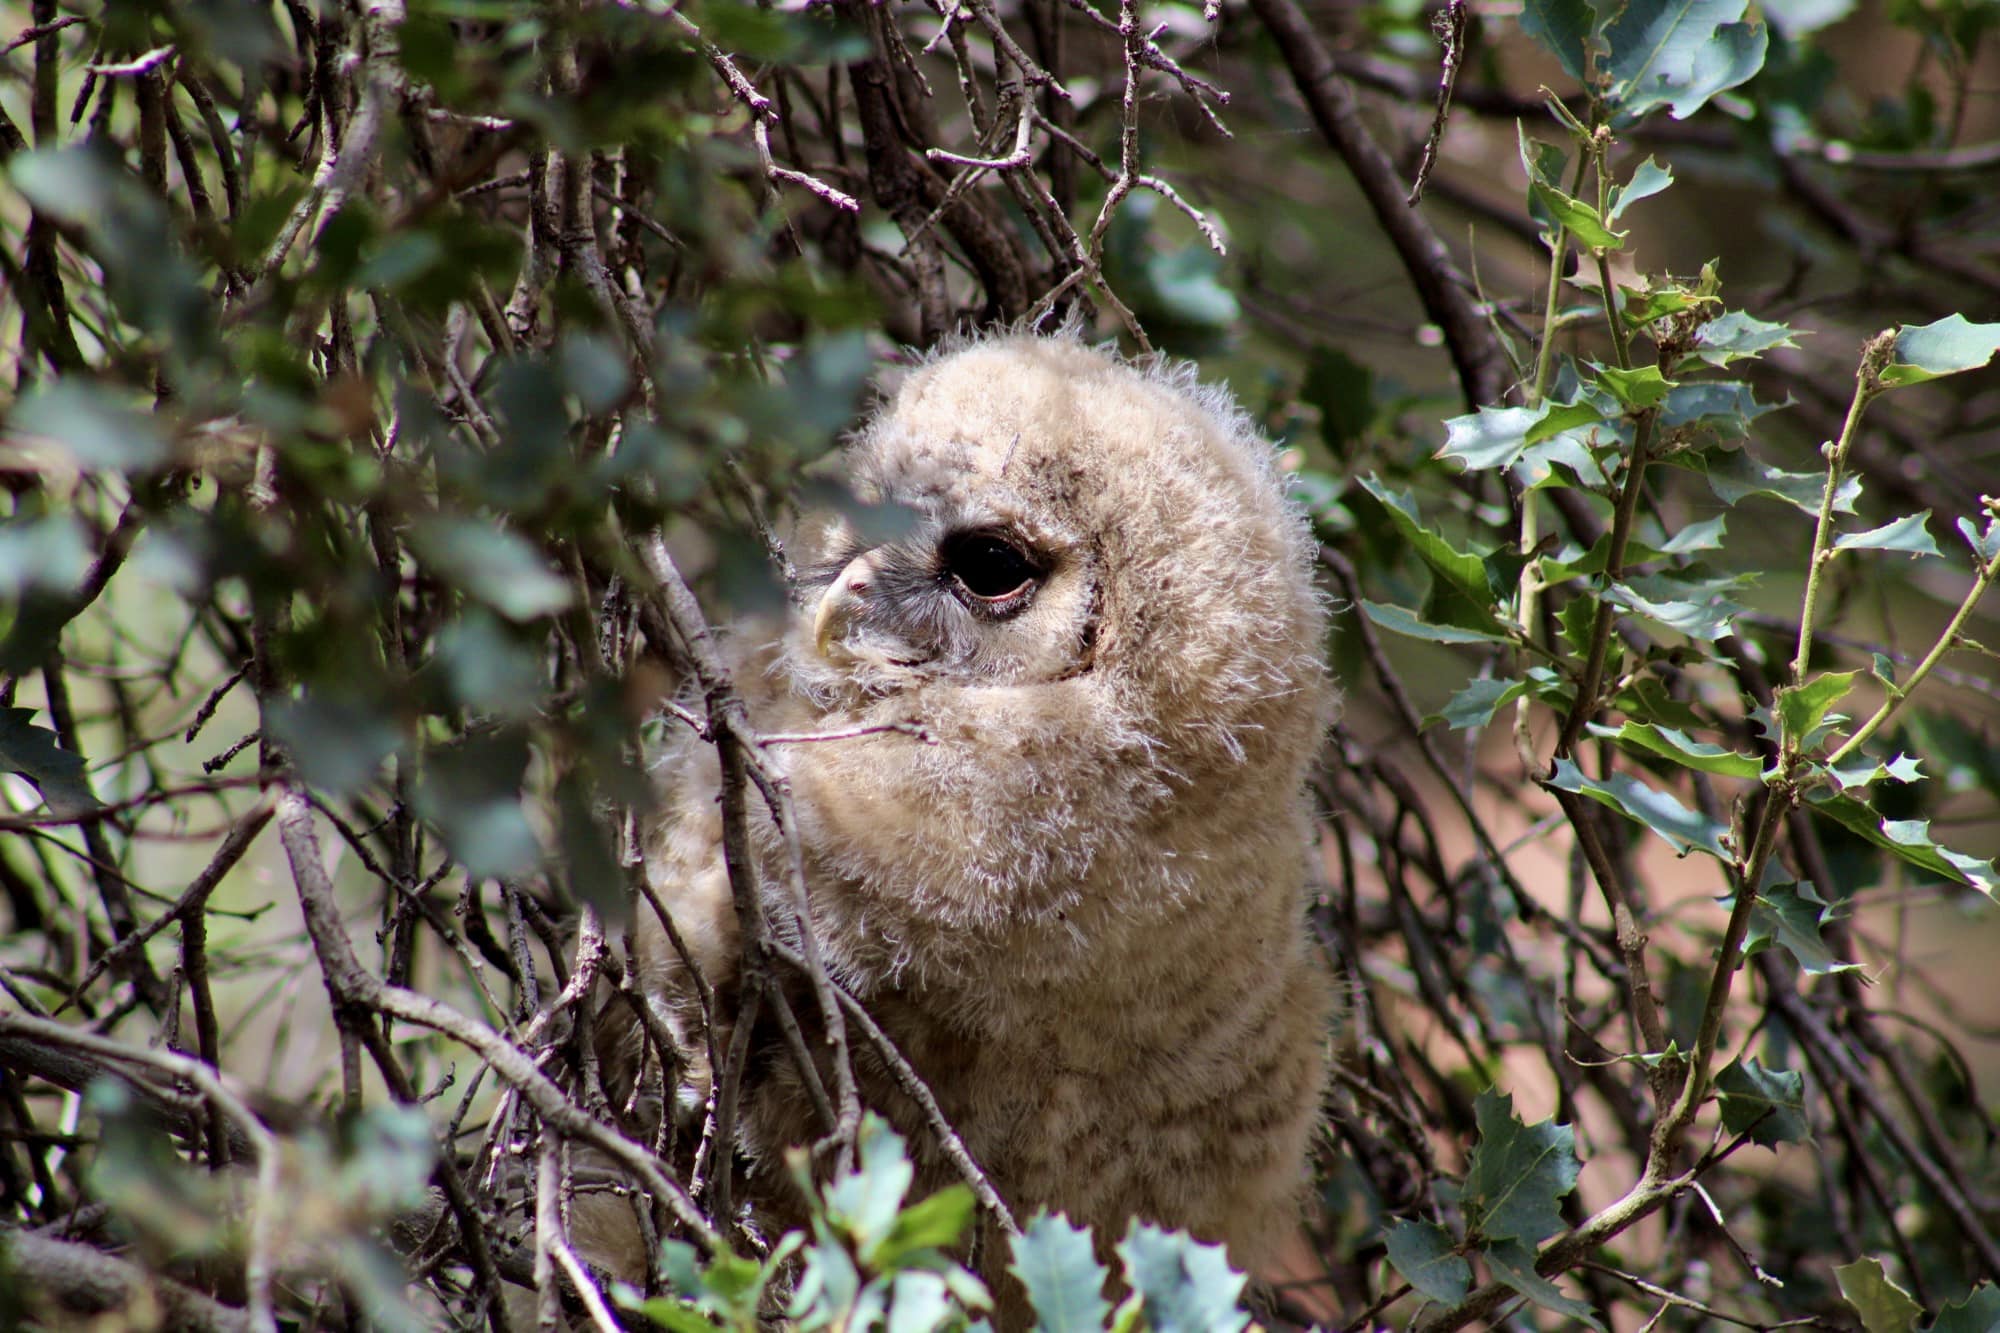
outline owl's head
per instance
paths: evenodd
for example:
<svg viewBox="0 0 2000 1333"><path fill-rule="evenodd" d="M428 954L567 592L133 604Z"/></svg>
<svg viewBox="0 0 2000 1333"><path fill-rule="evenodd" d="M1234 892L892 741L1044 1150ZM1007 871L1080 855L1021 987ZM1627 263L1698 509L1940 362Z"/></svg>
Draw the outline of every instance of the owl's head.
<svg viewBox="0 0 2000 1333"><path fill-rule="evenodd" d="M947 350L910 373L851 444L847 460L857 493L914 516L897 538L872 545L838 521L819 534L790 659L801 684L828 697L903 702L925 723L927 703L949 714L987 702L997 713L1080 710L1099 728L1134 737L1161 772L1191 780L1204 770L1317 745L1331 696L1323 660L1326 612L1312 582L1313 544L1302 512L1287 498L1272 449L1222 390L1199 386L1190 367L1126 360L1071 337L1012 334Z"/></svg>

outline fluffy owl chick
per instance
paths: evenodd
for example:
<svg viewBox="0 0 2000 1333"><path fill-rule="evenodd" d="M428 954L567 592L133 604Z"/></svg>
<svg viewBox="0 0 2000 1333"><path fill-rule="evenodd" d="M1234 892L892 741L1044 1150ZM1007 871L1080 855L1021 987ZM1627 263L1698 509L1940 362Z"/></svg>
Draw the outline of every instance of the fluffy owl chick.
<svg viewBox="0 0 2000 1333"><path fill-rule="evenodd" d="M959 346L913 371L850 445L847 459L857 493L914 517L896 539L872 546L837 522L821 533L803 609L784 641L738 667L753 719L768 732L842 731L901 721L921 726L928 738L892 731L770 749L795 798L812 922L832 976L859 997L912 1062L1000 1193L1023 1218L1044 1207L1092 1227L1107 1246L1137 1217L1227 1243L1238 1265L1253 1266L1294 1226L1325 1067L1331 988L1303 916L1308 827L1301 786L1333 707L1309 531L1274 467L1273 450L1222 390L1199 386L1190 367L1128 362L1073 339L1012 334ZM736 924L721 859L713 754L691 742L649 871L690 952L729 1009L738 963ZM823 1132L775 1032L758 1035L741 1094L753 1189L786 1221L781 1150ZM955 1179L914 1109L859 1040L854 1058L864 1100L896 1122L920 1163L919 1189ZM644 907L638 929L644 985L686 1023L695 1013L682 959ZM768 826L757 834L770 919L791 920L779 841ZM988 1278L999 1278L1006 1247L990 1245Z"/></svg>

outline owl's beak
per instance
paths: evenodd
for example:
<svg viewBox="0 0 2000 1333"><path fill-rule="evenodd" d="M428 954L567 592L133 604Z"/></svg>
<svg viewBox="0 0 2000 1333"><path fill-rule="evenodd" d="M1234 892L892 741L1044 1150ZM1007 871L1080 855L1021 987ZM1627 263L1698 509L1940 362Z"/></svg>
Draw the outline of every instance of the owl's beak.
<svg viewBox="0 0 2000 1333"><path fill-rule="evenodd" d="M816 654L822 658L830 658L830 646L844 638L851 623L866 610L866 598L875 581L876 571L872 553L865 553L850 562L840 573L822 596L814 616L813 641Z"/></svg>

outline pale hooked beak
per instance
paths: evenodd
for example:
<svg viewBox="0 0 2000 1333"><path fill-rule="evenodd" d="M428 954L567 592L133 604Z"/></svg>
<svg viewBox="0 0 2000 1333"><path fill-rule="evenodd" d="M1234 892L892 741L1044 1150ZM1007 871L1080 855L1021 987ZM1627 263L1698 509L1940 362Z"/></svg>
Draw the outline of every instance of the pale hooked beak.
<svg viewBox="0 0 2000 1333"><path fill-rule="evenodd" d="M854 619L865 610L865 599L875 581L876 571L872 553L866 553L852 560L839 574L820 599L813 622L813 643L816 654L824 659L830 658L830 647L843 638Z"/></svg>

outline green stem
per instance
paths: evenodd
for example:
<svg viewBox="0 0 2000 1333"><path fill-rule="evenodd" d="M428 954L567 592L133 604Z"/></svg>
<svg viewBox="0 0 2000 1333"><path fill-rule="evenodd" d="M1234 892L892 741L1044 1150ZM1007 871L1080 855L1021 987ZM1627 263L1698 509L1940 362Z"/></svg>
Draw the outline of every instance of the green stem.
<svg viewBox="0 0 2000 1333"><path fill-rule="evenodd" d="M1830 560L1834 525L1834 508L1848 455L1868 404L1880 390L1879 371L1895 345L1892 331L1878 335L1865 347L1857 374L1855 391L1838 438L1826 446L1827 470L1803 599L1800 632L1791 674L1794 687L1803 682L1809 661L1823 569ZM1793 753L1801 738L1785 738Z"/></svg>
<svg viewBox="0 0 2000 1333"><path fill-rule="evenodd" d="M1962 626L1980 599L2000 574L2000 554L1982 566L1972 587L1931 649L1913 671L1907 681L1894 689L1873 714L1852 736L1825 760L1829 766L1837 765L1860 748L1892 717L1936 665L1957 643Z"/></svg>
<svg viewBox="0 0 2000 1333"><path fill-rule="evenodd" d="M1555 752L1559 758L1572 754L1586 722L1595 710L1616 610L1607 596L1598 597L1590 644L1574 703L1564 723ZM1650 409L1637 418L1633 447L1624 484L1618 496L1605 568L1606 587L1620 578L1646 469L1656 413Z"/></svg>

